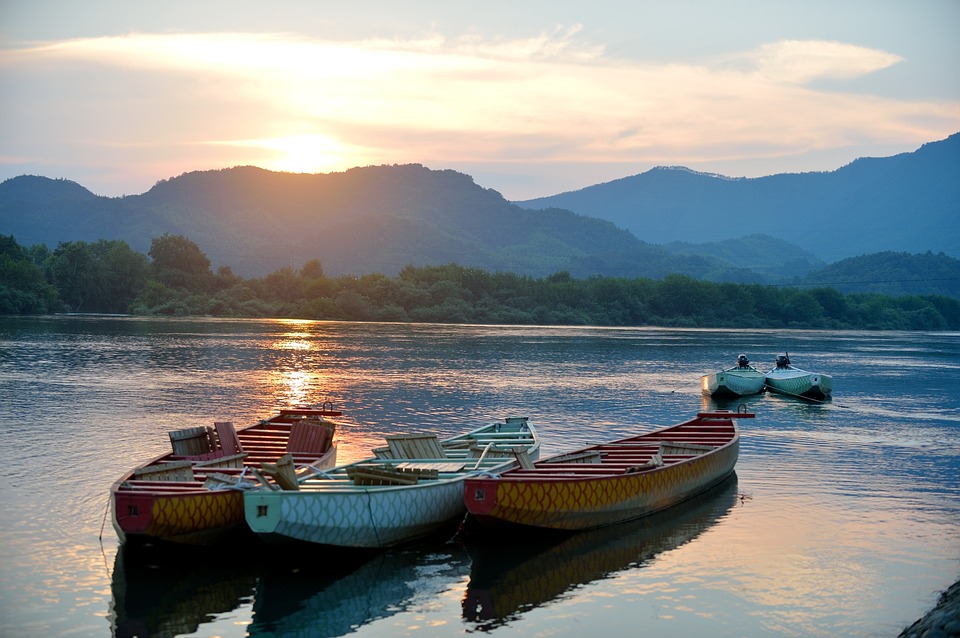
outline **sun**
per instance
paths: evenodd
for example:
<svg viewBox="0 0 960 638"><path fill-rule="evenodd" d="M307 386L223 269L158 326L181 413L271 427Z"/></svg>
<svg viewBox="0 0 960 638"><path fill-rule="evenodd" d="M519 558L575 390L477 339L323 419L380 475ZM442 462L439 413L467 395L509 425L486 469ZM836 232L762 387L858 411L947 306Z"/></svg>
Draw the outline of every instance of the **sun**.
<svg viewBox="0 0 960 638"><path fill-rule="evenodd" d="M272 170L299 173L310 173L329 172L343 167L344 157L344 149L339 143L327 136L318 134L303 134L297 135L259 140L259 146L271 152L272 157L266 162Z"/></svg>

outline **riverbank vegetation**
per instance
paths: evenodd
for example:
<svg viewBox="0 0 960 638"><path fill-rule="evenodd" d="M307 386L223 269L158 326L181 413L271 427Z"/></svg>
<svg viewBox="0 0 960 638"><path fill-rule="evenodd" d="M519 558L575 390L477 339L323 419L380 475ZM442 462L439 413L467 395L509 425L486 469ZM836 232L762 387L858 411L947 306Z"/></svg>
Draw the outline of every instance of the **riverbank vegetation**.
<svg viewBox="0 0 960 638"><path fill-rule="evenodd" d="M54 251L43 245L21 247L12 236L0 236L0 314L42 314L58 312L111 313L145 315L296 318L330 320L500 324L837 329L960 330L960 301L944 296L890 296L862 293L842 294L833 288L704 282L681 274L660 279L597 277L577 279L562 271L540 279L506 272L492 272L451 264L440 266L407 266L395 278L379 274L327 277L319 260L310 260L298 269L284 267L261 278L243 278L224 266L212 272L209 259L195 243L183 236L167 234L153 240L146 256L119 240L61 242Z"/></svg>

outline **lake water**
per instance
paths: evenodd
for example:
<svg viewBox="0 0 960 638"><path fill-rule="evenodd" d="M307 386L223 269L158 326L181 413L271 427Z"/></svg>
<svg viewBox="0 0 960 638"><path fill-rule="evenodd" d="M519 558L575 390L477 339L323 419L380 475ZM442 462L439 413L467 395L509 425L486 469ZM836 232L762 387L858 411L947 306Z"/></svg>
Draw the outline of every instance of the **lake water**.
<svg viewBox="0 0 960 638"><path fill-rule="evenodd" d="M9 454L0 469L4 517L0 520L0 636L458 636L482 632L497 636L894 636L932 607L938 594L960 575L960 334L948 333L768 331L453 326L241 320L51 317L0 319L0 423ZM757 418L742 421L741 455L734 480L674 511L629 524L543 543L438 541L329 567L302 556L270 557L258 548L218 548L201 555L139 555L120 548L107 516L109 486L127 469L168 449L167 431L225 420L244 425L287 405L332 400L344 413L338 460L361 459L389 433L427 430L449 436L506 415L528 415L543 437L544 456L686 420L703 408L724 407L700 396L700 374L731 365L741 351L763 370L786 350L796 366L834 375L834 398L822 405L770 394L744 400Z"/></svg>

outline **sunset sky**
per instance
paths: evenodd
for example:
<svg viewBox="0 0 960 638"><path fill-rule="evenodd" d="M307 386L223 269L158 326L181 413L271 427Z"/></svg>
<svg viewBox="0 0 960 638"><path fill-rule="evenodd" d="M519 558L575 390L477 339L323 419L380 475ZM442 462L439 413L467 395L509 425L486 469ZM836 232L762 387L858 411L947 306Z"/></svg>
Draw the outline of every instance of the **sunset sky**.
<svg viewBox="0 0 960 638"><path fill-rule="evenodd" d="M544 1L463 3L452 1L212 1L0 0L0 181L23 173L70 179L101 195L139 194L158 181L189 171L251 165L279 171L328 172L375 164L419 163L434 169L456 169L513 200L551 195L673 164L734 177L835 169L859 157L902 153L960 131L960 4L957 0L735 1Z"/></svg>

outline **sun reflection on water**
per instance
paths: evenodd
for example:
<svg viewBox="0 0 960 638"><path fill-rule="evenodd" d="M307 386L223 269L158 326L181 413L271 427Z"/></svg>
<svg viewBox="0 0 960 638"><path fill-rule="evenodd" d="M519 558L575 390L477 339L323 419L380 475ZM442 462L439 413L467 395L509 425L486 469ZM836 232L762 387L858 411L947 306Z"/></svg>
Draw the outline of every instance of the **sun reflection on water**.
<svg viewBox="0 0 960 638"><path fill-rule="evenodd" d="M322 332L309 329L318 322L305 320L283 319L277 320L277 324L282 330L268 347L274 356L276 363L267 380L270 395L274 396L274 403L279 406L310 405L321 405L329 400L333 378L324 360L326 347Z"/></svg>

